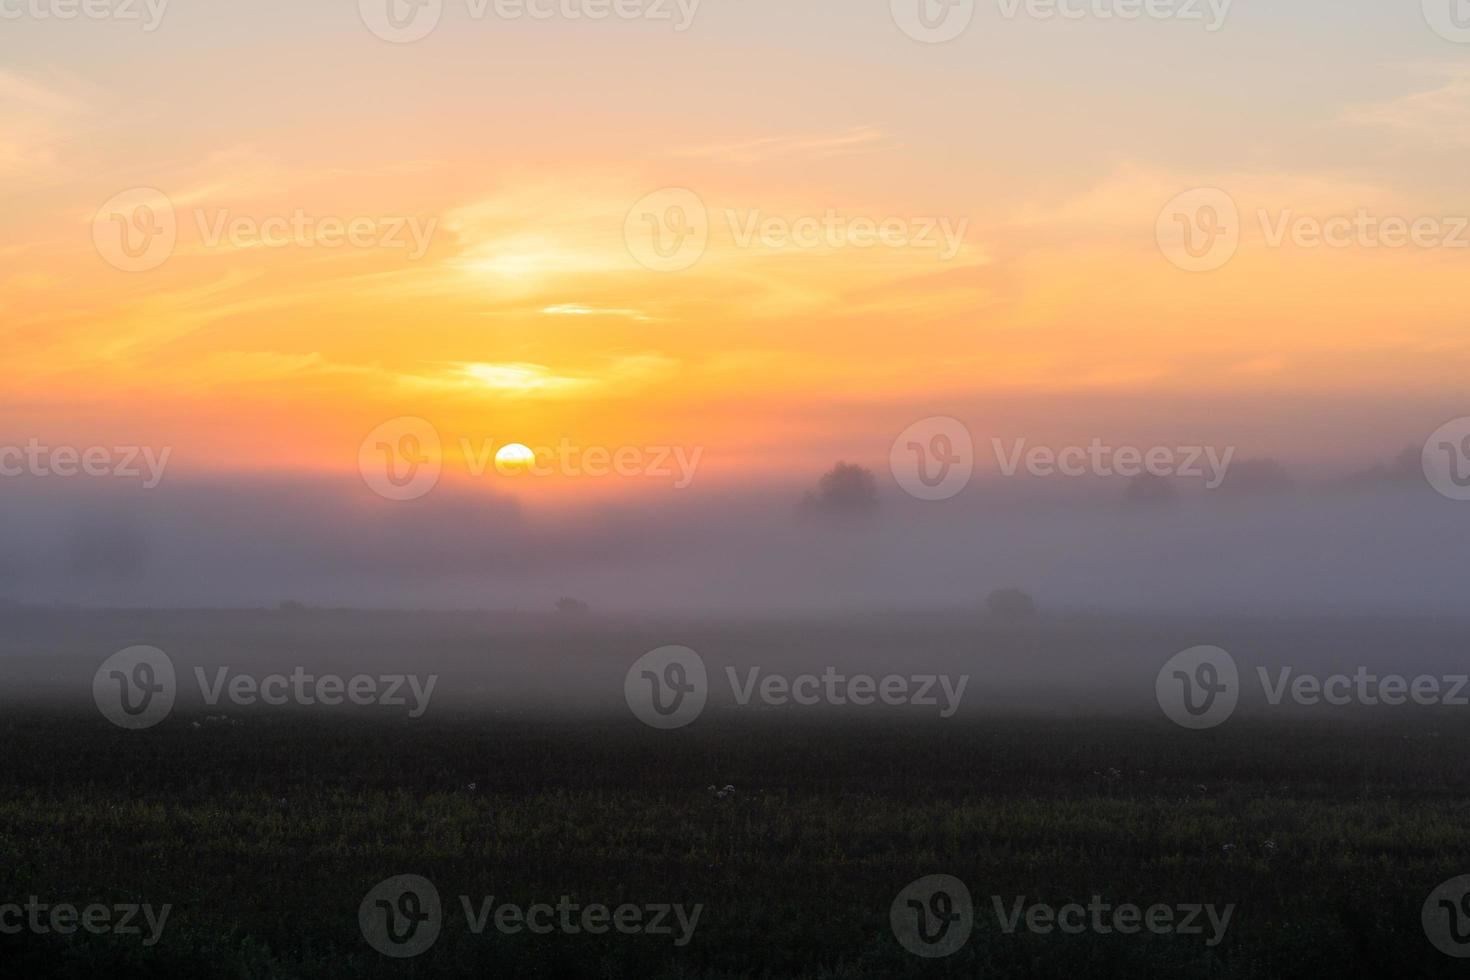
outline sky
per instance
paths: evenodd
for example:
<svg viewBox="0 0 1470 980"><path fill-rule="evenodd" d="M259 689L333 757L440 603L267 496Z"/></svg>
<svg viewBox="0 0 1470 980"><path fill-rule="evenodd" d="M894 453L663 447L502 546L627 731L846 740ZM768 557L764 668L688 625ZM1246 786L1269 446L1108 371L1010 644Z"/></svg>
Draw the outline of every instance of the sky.
<svg viewBox="0 0 1470 980"><path fill-rule="evenodd" d="M364 461L423 420L437 443L442 491L511 499L522 512L665 498L678 479L513 478L486 466L485 446L676 449L698 462L696 487L726 496L808 485L840 458L884 475L896 436L923 418L960 418L982 447L993 437L1042 443L1223 444L1306 471L1345 474L1385 461L1465 410L1470 217L1470 49L1445 3L1157 1L1161 17L1116 17L1129 0L1071 0L1060 17L1045 3L929 4L930 19L964 15L962 33L935 44L904 0L623 0L628 17L572 17L597 0L541 0L548 17L512 16L521 5L448 0L393 8L422 38L396 37L382 0L316 4L93 0L97 16L58 17L67 0L0 0L0 333L6 353L0 443L167 449L171 481L342 481L345 506L362 504ZM1324 246L1311 232L1344 217L1341 243ZM1385 245L1393 221L1420 230L1409 244Z"/></svg>

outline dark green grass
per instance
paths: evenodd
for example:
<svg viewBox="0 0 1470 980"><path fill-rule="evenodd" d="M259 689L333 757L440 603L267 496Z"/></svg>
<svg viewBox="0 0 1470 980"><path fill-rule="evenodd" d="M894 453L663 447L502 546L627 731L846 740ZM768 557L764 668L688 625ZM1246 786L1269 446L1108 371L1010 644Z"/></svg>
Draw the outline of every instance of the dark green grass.
<svg viewBox="0 0 1470 980"><path fill-rule="evenodd" d="M1414 723L1373 720L1245 722L1194 734L1161 724L1112 721L954 723L807 717L704 719L685 732L655 733L630 720L545 723L471 716L376 723L301 714L236 712L224 723L181 712L150 732L124 733L95 716L9 710L0 729L0 901L143 902L175 906L161 942L150 950L118 937L0 936L0 969L6 976L377 977L1188 977L1453 976L1463 967L1430 947L1419 925L1420 904L1438 882L1470 870L1470 727L1450 715L1413 715ZM990 895L1049 902L1234 903L1237 907L1224 943L1209 949L1201 937L1002 934L990 907ZM703 918L687 948L666 937L469 934L459 909L459 894L516 902L703 903ZM966 948L946 960L922 961L902 950L888 929L889 902L912 879L941 872L964 879L979 904L976 930ZM368 947L357 930L357 904L378 880L410 872L434 880L447 907L444 931L432 950L409 962L385 959ZM729 783L737 794L719 801L706 788Z"/></svg>

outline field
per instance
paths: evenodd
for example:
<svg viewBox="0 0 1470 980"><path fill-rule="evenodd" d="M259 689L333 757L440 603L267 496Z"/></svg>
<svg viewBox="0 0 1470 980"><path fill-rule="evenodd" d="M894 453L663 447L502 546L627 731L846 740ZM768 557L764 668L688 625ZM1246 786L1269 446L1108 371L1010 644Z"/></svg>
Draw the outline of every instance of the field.
<svg viewBox="0 0 1470 980"><path fill-rule="evenodd" d="M8 698L0 726L0 901L171 905L160 940L29 931L0 936L4 976L379 977L1273 977L1458 975L1463 965L1433 948L1420 925L1420 906L1438 883L1470 870L1469 724L1451 709L1277 715L1257 710L1212 731L1187 732L1121 698L1082 714L994 707L1036 681L1020 672L987 686L984 650L1041 646L1067 664L1070 638L1104 635L1120 651L1149 636L1139 663L1158 669L1176 628L1071 623L1015 630L971 624L964 660L989 700L947 721L911 711L756 709L719 704L687 729L657 732L591 697L602 676L581 665L602 647L614 681L664 626L507 624L429 615L363 622L349 614L14 614L5 635L15 676L35 678L31 696ZM156 636L183 665L243 657L223 636L273 662L383 662L394 641L411 634L430 639L413 657L442 670L446 704L417 718L339 709L216 707L183 699L163 724L128 732L105 721L87 697L90 671L115 648ZM690 936L526 932L470 931L459 896L480 903L678 904L702 910ZM1108 904L1235 906L1222 937L1187 935L1004 931L993 905L1089 903L1095 895ZM939 960L905 952L889 923L890 905L909 882L936 873L960 878L974 895L975 930L961 950ZM359 905L379 881L403 873L429 878L443 900L443 929L430 949L409 960L380 956L359 929ZM558 672L588 686L573 712L536 701L527 675L481 706L453 640L492 651L542 645ZM704 648L785 637L792 648L875 633L871 627L780 624L741 628L684 626ZM1306 627L1255 623L1237 635L1293 633ZM1131 661L1111 655L1109 677L1132 678ZM18 651L51 649L49 674ZM1373 636L1374 626L1339 627L1333 636ZM952 639L967 628L958 621L933 628ZM295 661L273 641L295 637Z"/></svg>

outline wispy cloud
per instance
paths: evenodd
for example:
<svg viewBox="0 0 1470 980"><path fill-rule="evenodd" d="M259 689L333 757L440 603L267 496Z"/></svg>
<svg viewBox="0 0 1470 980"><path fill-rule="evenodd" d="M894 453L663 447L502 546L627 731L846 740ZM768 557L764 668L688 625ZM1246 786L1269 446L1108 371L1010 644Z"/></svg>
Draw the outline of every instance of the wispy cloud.
<svg viewBox="0 0 1470 980"><path fill-rule="evenodd" d="M67 134L86 115L86 102L79 97L12 72L0 70L0 119L5 119L0 133L0 174L8 180L27 180L55 170L58 164L59 149Z"/></svg>
<svg viewBox="0 0 1470 980"><path fill-rule="evenodd" d="M288 176L274 158L249 145L240 145L216 151L194 168L197 174L188 186L169 195L176 206L206 205L224 200L235 200L279 189L287 180Z"/></svg>
<svg viewBox="0 0 1470 980"><path fill-rule="evenodd" d="M449 362L436 373L424 375L401 375L399 379L403 384L471 395L480 394L548 398L570 397L611 391L628 386L634 386L668 375L677 367L677 362L658 353L648 352L618 357L599 367L576 371L555 369L547 365L531 362Z"/></svg>
<svg viewBox="0 0 1470 980"><path fill-rule="evenodd" d="M374 366L340 364L328 362L320 353L285 353L277 351L220 351L192 361L183 380L194 387L209 388L235 384L250 384L335 375L368 375L378 372Z"/></svg>
<svg viewBox="0 0 1470 980"><path fill-rule="evenodd" d="M636 309L626 308L602 308L576 304L558 304L543 308L538 312L550 316L599 317L615 317L631 319L642 322L651 322L653 318Z"/></svg>
<svg viewBox="0 0 1470 980"><path fill-rule="evenodd" d="M562 394L583 390L593 382L587 378L557 374L544 365L529 363L467 363L454 366L454 373L469 385L494 391L522 394Z"/></svg>
<svg viewBox="0 0 1470 980"><path fill-rule="evenodd" d="M1391 99L1369 102L1351 107L1342 114L1344 121L1352 124L1386 129L1433 144L1455 146L1470 145L1470 68L1459 66L1438 66L1427 70L1439 83L1436 87Z"/></svg>
<svg viewBox="0 0 1470 980"><path fill-rule="evenodd" d="M739 163L755 163L781 156L816 156L821 157L869 152L897 147L897 143L881 130L874 127L859 127L841 133L804 136L765 137L736 142L685 147L674 151L679 155L691 157L720 158Z"/></svg>

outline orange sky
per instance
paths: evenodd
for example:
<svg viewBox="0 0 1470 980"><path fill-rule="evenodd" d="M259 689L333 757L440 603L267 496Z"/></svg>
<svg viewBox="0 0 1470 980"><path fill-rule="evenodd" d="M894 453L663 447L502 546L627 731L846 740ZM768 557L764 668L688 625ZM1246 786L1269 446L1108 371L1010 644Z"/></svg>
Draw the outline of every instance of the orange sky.
<svg viewBox="0 0 1470 980"><path fill-rule="evenodd" d="M1167 25L983 23L969 36L937 47L904 38L882 10L846 15L820 4L800 15L766 4L706 9L684 34L644 24L465 24L408 46L381 43L352 15L303 14L302 30L272 30L175 9L146 37L111 24L20 23L0 73L0 167L7 213L0 245L0 330L7 354L0 427L5 438L172 444L177 470L353 470L360 440L381 421L406 414L430 419L448 441L706 446L711 473L820 472L835 447L885 446L909 421L971 400L1024 399L1028 424L1079 439L1097 434L1078 408L1112 396L1139 406L1139 420L1201 395L1236 407L1235 440L1313 451L1288 420L1356 395L1371 403L1422 402L1427 418L1462 391L1470 360L1468 247L1272 247L1261 217L1369 214L1444 222L1470 213L1461 172L1470 134L1470 63L1410 12L1386 22L1378 58L1364 37L1332 50L1307 33L1297 64L1276 57L1299 23L1240 12L1218 35ZM1240 250L1213 272L1187 272L1170 263L1155 236L1162 207L1197 187L1223 188L1239 208ZM710 230L707 248L689 268L651 270L629 209L664 187L694 191ZM134 187L162 191L178 235L164 262L140 272L117 268L110 200ZM848 236L809 247L741 239L746 228L834 214ZM210 240L221 219L290 220L301 215L317 230L268 248L243 235ZM964 230L952 243L853 245L851 220L907 230ZM370 245L323 246L320 220L373 220ZM428 232L422 255L376 240L403 219ZM266 3L281 28L292 8Z"/></svg>

